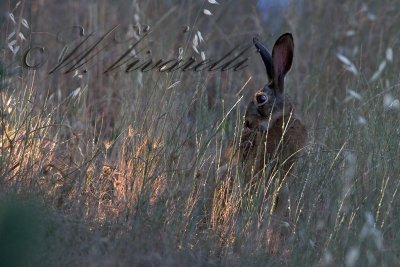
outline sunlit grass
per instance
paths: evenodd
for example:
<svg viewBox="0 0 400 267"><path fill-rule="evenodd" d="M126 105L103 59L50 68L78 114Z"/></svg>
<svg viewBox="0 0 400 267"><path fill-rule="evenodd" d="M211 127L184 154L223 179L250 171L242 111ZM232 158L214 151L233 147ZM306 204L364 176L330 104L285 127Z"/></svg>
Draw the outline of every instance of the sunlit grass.
<svg viewBox="0 0 400 267"><path fill-rule="evenodd" d="M237 147L242 127L244 109L251 96L265 81L260 60L252 55L249 68L241 72L207 73L118 73L110 76L100 75L102 68L70 75L49 75L43 70L28 70L20 68L20 51L15 51L17 45L24 47L28 44L20 39L9 47L11 32L19 30L28 36L21 17L7 18L3 27L0 100L0 197L6 204L0 206L0 224L32 219L32 225L26 225L27 232L37 228L37 217L31 214L42 208L40 228L33 236L41 240L41 247L36 250L31 265L80 266L84 265L161 266L264 266L269 265L312 266L394 266L399 264L400 236L398 232L400 152L398 63L396 59L399 42L394 36L392 24L400 25L398 14L393 14L396 4L389 1L378 5L370 1L339 4L306 1L302 13L291 5L283 14L286 23L278 33L265 28L263 37L270 46L271 34L294 31L296 50L294 67L287 79L288 92L297 104L309 131L308 143L290 179L288 216L284 221L271 212L274 200L263 192L265 181L259 179L250 187L237 162L225 152L229 143ZM178 55L180 44L187 55L193 51L193 38L199 30L206 41L195 47L207 55L224 53L222 46L238 40L250 42L252 36L261 29L254 23L240 31L237 25L229 31L232 21L220 14L227 12L237 17L246 25L250 13L238 13L239 6L251 13L252 2L229 4L218 1L221 5L186 3L176 5L139 3L129 7L147 24L156 25L156 42L165 44L157 52L161 55ZM108 29L101 17L108 3L90 4L91 24ZM269 225L277 221L286 233L285 238L273 240ZM168 35L164 31L180 29L181 23L190 25L189 35ZM35 207L21 205L33 197L39 201ZM197 19L188 23L185 10L191 10ZM10 192L18 196L15 208L8 200ZM353 20L347 21L346 9L354 11ZM47 17L29 23L37 22L39 31ZM36 9L44 8L37 4L21 3ZM159 13L167 15L161 28ZM325 27L332 24L332 34L327 34ZM8 216L15 209L22 217ZM21 5L9 11L19 14ZM212 16L204 15L204 9L210 10ZM343 19L330 20L330 16Z"/></svg>

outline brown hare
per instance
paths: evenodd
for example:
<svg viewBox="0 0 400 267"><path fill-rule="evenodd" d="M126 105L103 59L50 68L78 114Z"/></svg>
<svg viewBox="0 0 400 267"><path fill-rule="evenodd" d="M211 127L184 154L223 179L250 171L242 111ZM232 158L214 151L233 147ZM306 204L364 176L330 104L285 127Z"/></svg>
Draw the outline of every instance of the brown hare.
<svg viewBox="0 0 400 267"><path fill-rule="evenodd" d="M287 210L288 189L287 185L289 181L296 159L304 148L307 136L306 128L288 97L284 92L284 83L285 77L292 65L294 49L293 39L291 33L285 33L278 38L273 47L272 54L261 44L257 38L252 39L264 63L269 81L261 90L257 91L247 107L244 125L239 144L236 149L231 146L228 150L226 155L231 162L238 161L239 176L244 177L244 185L254 192L255 185L262 183L265 197L273 197L268 213L274 215L275 222L269 231L273 231L271 239L280 238L280 221ZM218 171L218 176L229 180L228 167L224 165ZM229 193L230 189L224 193Z"/></svg>
<svg viewBox="0 0 400 267"><path fill-rule="evenodd" d="M270 170L269 175L274 175L270 172L280 172L285 177L290 174L297 157L302 151L306 143L307 133L306 127L296 112L289 98L284 92L284 79L291 67L293 59L294 47L293 39L291 33L285 33L278 38L272 50L272 56L266 48L259 42L257 38L253 39L254 44L258 50L264 63L269 81L260 91L256 92L252 101L248 104L245 116L245 123L241 138L239 147L240 159L246 169L251 168L254 175L264 172L266 167Z"/></svg>

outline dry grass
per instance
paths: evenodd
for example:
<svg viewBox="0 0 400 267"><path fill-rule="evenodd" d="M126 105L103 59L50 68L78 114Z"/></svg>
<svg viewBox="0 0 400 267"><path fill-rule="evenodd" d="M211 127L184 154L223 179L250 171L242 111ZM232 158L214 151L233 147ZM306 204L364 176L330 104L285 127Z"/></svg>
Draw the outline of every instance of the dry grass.
<svg viewBox="0 0 400 267"><path fill-rule="evenodd" d="M400 115L398 68L399 38L396 30L400 24L399 1L305 1L277 10L278 21L264 16L254 1L219 1L219 6L203 1L99 1L84 3L68 0L58 4L41 1L1 2L0 7L14 15L1 17L0 106L0 237L0 261L12 266L267 266L280 264L294 266L395 266L400 264L399 212L400 134L398 127ZM243 176L233 167L227 168L234 178L232 193L223 186L215 190L220 178L217 174L229 141L237 142L244 109L249 98L267 79L257 53L249 53L249 67L243 70L222 72L126 73L122 69L103 75L104 69L128 48L127 44L114 45L76 72L47 74L59 58L63 47L70 49L77 43L56 43L56 32L68 25L81 25L89 32L104 33L120 22L118 37L137 39L135 24L150 25L152 31L141 47L150 47L155 58L199 57L192 47L195 34L200 31L205 41L195 47L207 57L222 56L236 44L250 44L253 36L258 32L269 46L282 32L293 31L296 47L294 65L288 77L286 88L295 101L309 127L309 144L297 167L296 176L291 182L288 237L272 245L281 250L273 254L269 240L268 224L277 219L268 212L272 200L243 186ZM45 44L49 60L37 71L21 67L23 51L34 44ZM212 12L211 17L203 13L204 8Z"/></svg>

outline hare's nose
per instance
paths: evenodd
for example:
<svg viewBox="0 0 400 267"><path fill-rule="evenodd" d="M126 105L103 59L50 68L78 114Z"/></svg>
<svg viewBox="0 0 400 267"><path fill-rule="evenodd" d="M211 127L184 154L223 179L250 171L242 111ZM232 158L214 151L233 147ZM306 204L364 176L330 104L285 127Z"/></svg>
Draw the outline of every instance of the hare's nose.
<svg viewBox="0 0 400 267"><path fill-rule="evenodd" d="M258 104L262 104L266 102L268 99L268 97L264 94L259 94L257 95L256 96L256 100Z"/></svg>

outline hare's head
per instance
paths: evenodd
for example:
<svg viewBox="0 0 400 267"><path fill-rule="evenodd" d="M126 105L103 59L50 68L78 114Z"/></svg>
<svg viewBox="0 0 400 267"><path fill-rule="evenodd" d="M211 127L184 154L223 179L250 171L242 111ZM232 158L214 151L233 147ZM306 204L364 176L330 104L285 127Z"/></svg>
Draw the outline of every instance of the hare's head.
<svg viewBox="0 0 400 267"><path fill-rule="evenodd" d="M292 109L290 102L286 98L284 94L284 78L292 66L294 46L292 35L289 33L285 33L278 38L274 45L271 55L267 48L262 45L257 38L253 39L254 44L258 50L264 63L269 81L262 89L255 93L253 100L250 102L246 112L246 120L245 125L250 128L255 128L259 126L259 120L272 118Z"/></svg>

